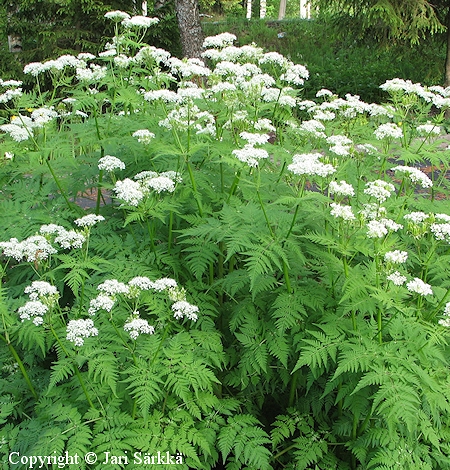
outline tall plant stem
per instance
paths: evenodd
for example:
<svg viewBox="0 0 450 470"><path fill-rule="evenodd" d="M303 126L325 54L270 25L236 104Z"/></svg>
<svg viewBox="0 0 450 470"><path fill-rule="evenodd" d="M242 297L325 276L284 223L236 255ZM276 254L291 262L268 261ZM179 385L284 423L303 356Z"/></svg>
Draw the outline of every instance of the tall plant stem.
<svg viewBox="0 0 450 470"><path fill-rule="evenodd" d="M167 249L169 255L171 250L172 245L173 235L173 223L174 215L173 211L170 211L169 217L169 221L168 240L168 247Z"/></svg>
<svg viewBox="0 0 450 470"><path fill-rule="evenodd" d="M196 184L194 176L190 162L188 160L187 165L188 171L191 183L194 193L194 197L197 204L198 209L199 213L200 216L203 217L203 211Z"/></svg>
<svg viewBox="0 0 450 470"><path fill-rule="evenodd" d="M91 408L96 409L91 399L83 379L76 363L75 358L70 356L53 327L54 326L50 325L50 329L52 333L62 350L69 359L70 357L73 361L72 363L74 371L78 379L82 389L84 393L88 403Z"/></svg>
<svg viewBox="0 0 450 470"><path fill-rule="evenodd" d="M60 192L64 199L69 210L70 210L71 212L73 207L68 198L60 183L58 178L55 173L48 159L46 159L46 162L50 172Z"/></svg>
<svg viewBox="0 0 450 470"><path fill-rule="evenodd" d="M29 389L36 400L38 399L38 396L30 379L23 363L17 352L12 344L9 339L10 338L7 338L2 335L0 335L0 339L2 339L6 344L12 355L17 363L22 374L27 384Z"/></svg>

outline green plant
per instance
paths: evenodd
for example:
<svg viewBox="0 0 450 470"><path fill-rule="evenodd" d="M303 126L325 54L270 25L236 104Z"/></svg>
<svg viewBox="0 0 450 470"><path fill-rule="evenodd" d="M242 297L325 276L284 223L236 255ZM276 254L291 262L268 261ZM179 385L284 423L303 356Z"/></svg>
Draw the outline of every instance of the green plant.
<svg viewBox="0 0 450 470"><path fill-rule="evenodd" d="M288 468L345 469L444 468L449 465L448 335L450 308L448 182L448 149L442 134L449 91L396 79L381 85L390 98L389 105L369 104L349 93L342 99L326 88L318 91L314 102L301 97L308 70L277 53L266 53L255 45L234 47L231 33L206 39L204 61L175 59L167 52L140 42L146 30L138 18L132 28L122 28L123 12L108 14L116 29L116 40L100 55L63 56L56 62L29 64L24 71L37 79L35 88L24 94L19 82L1 81L5 110L0 171L4 228L0 301L2 349L0 456L12 468L29 465L33 456L45 456L44 466L56 468L58 457L77 459L78 468L135 468L167 464L184 468L271 469ZM84 196L93 194L88 212L80 207ZM43 78L53 83L48 92L39 87Z"/></svg>

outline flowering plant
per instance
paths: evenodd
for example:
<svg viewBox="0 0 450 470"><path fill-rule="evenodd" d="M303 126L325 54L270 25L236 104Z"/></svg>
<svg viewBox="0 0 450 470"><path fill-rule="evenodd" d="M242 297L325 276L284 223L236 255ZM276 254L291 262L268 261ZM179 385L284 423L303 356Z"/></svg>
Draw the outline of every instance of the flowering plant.
<svg viewBox="0 0 450 470"><path fill-rule="evenodd" d="M318 90L316 101L302 101L302 89L308 70L276 53L266 53L254 45L235 47L229 33L205 40L204 59L179 60L162 50L140 43L141 31L155 22L116 11L108 14L117 34L98 57L84 54L27 66L24 71L36 78L36 89L25 93L20 83L1 81L3 102L9 116L0 126L3 221L1 317L3 402L0 456L6 461L11 451L31 455L98 452L129 453L181 452L184 468L214 469L221 460L227 469L320 468L444 468L450 464L447 423L450 417L448 353L450 277L449 267L448 148L443 131L445 112L450 106L450 90L394 80L382 85L391 102L371 105L354 96L339 97L328 90ZM43 90L44 76L52 85L50 91Z"/></svg>

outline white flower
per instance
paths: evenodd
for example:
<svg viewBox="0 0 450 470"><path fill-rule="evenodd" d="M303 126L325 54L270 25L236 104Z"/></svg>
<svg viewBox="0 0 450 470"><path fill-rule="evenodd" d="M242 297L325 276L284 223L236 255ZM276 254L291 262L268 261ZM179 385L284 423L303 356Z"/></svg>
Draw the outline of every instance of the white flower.
<svg viewBox="0 0 450 470"><path fill-rule="evenodd" d="M380 222L384 224L387 229L392 231L397 232L398 230L403 228L403 225L399 224L394 221L390 219L385 218L381 218L383 219L380 219Z"/></svg>
<svg viewBox="0 0 450 470"><path fill-rule="evenodd" d="M364 189L364 193L370 196L375 198L379 203L383 203L391 194L395 189L393 185L382 180L374 180L376 181L366 183L366 188Z"/></svg>
<svg viewBox="0 0 450 470"><path fill-rule="evenodd" d="M139 143L144 143L142 144L148 145L155 136L155 134L151 132L147 129L136 130L132 135L132 136L137 138Z"/></svg>
<svg viewBox="0 0 450 470"><path fill-rule="evenodd" d="M92 316L99 310L103 309L110 313L115 303L115 299L107 295L103 294L99 294L98 296L90 301L90 306L88 310L88 314Z"/></svg>
<svg viewBox="0 0 450 470"><path fill-rule="evenodd" d="M48 242L46 238L40 235L34 235L21 242L19 242L16 238L12 238L7 242L0 242L0 246L3 250L4 255L20 261L24 258L28 262L35 262L48 259L49 255L57 253L57 250Z"/></svg>
<svg viewBox="0 0 450 470"><path fill-rule="evenodd" d="M303 131L304 132L313 134L316 137L321 138L325 138L326 136L324 132L323 131L325 130L325 126L319 121L314 119L312 120L302 122L300 126L299 125L299 130Z"/></svg>
<svg viewBox="0 0 450 470"><path fill-rule="evenodd" d="M309 78L309 73L306 67L302 65L298 64L291 64L287 69L280 77L280 80L285 81L288 83L295 85L304 85L304 80Z"/></svg>
<svg viewBox="0 0 450 470"><path fill-rule="evenodd" d="M65 231L65 228L59 225L53 224L47 224L41 226L39 232L40 230L40 234L44 235L48 234L48 235L61 233L59 232L64 231Z"/></svg>
<svg viewBox="0 0 450 470"><path fill-rule="evenodd" d="M158 18L154 18L143 16L141 16L137 15L130 18L124 18L121 23L124 27L129 28L148 28L153 25L158 23L159 19Z"/></svg>
<svg viewBox="0 0 450 470"><path fill-rule="evenodd" d="M30 130L27 129L29 128L24 128L18 125L12 124L2 124L4 125L0 125L0 130L4 132L9 134L10 136L14 141L19 142L27 140L32 134L30 134Z"/></svg>
<svg viewBox="0 0 450 470"><path fill-rule="evenodd" d="M135 277L128 282L128 285L137 289L142 290L149 290L153 288L153 282L147 277L141 276L137 276L139 277Z"/></svg>
<svg viewBox="0 0 450 470"><path fill-rule="evenodd" d="M330 203L332 209L330 214L337 218L341 218L346 221L355 220L355 215L353 214L351 206L347 205L343 205L334 203Z"/></svg>
<svg viewBox="0 0 450 470"><path fill-rule="evenodd" d="M412 292L425 296L428 295L432 295L433 293L430 285L424 282L420 279L415 277L412 281L408 282L406 286L409 291Z"/></svg>
<svg viewBox="0 0 450 470"><path fill-rule="evenodd" d="M251 167L258 167L260 160L266 159L270 156L266 150L260 148L256 148L249 144L247 144L241 149L232 150L232 154L239 160L244 163L246 163Z"/></svg>
<svg viewBox="0 0 450 470"><path fill-rule="evenodd" d="M237 40L237 37L233 34L226 32L217 35L208 37L204 39L203 44L203 48L208 48L212 47L221 48L234 44L232 43Z"/></svg>
<svg viewBox="0 0 450 470"><path fill-rule="evenodd" d="M450 327L450 302L447 302L445 307L444 310L444 318L440 319L438 323L443 326L446 327Z"/></svg>
<svg viewBox="0 0 450 470"><path fill-rule="evenodd" d="M330 164L324 164L318 159L323 156L319 153L313 153L311 154L300 154L294 155L292 164L288 165L288 170L292 172L297 175L317 175L323 177L329 176L337 170Z"/></svg>
<svg viewBox="0 0 450 470"><path fill-rule="evenodd" d="M89 214L81 218L74 221L75 224L81 227L91 227L97 223L98 222L103 221L106 219L102 216L93 214Z"/></svg>
<svg viewBox="0 0 450 470"><path fill-rule="evenodd" d="M107 294L108 295L113 296L117 294L128 294L129 292L129 287L125 284L115 279L111 279L113 280L107 280L105 281L97 287L97 289Z"/></svg>
<svg viewBox="0 0 450 470"><path fill-rule="evenodd" d="M335 181L330 182L329 187L329 192L336 195L337 196L349 197L355 195L354 188L349 184L342 180L339 183Z"/></svg>
<svg viewBox="0 0 450 470"><path fill-rule="evenodd" d="M175 188L175 184L173 180L165 176L158 176L153 178L145 180L145 186L152 189L158 193L165 191L170 193L174 192Z"/></svg>
<svg viewBox="0 0 450 470"><path fill-rule="evenodd" d="M105 18L113 20L119 22L125 19L130 18L130 15L127 13L122 11L116 10L117 11L113 11L107 12L104 16Z"/></svg>
<svg viewBox="0 0 450 470"><path fill-rule="evenodd" d="M139 183L127 178L122 181L117 181L115 186L112 190L116 193L116 197L124 201L131 206L137 206L144 197L144 194Z"/></svg>
<svg viewBox="0 0 450 470"><path fill-rule="evenodd" d="M385 207L382 207L377 204L363 204L363 209L359 212L363 217L365 219L370 220L377 219L381 218L385 216L387 212Z"/></svg>
<svg viewBox="0 0 450 470"><path fill-rule="evenodd" d="M43 302L47 305L53 305L59 297L59 293L56 287L45 281L33 281L31 285L25 288L24 292L29 295L30 301L39 300Z"/></svg>
<svg viewBox="0 0 450 470"><path fill-rule="evenodd" d="M46 67L40 62L33 62L28 64L24 67L24 68L23 72L26 74L30 74L35 77L36 77L41 73L45 72L46 71Z"/></svg>
<svg viewBox="0 0 450 470"><path fill-rule="evenodd" d="M394 285L399 286L403 285L406 282L407 278L397 271L396 271L388 276L387 275L387 280L391 281Z"/></svg>
<svg viewBox="0 0 450 470"><path fill-rule="evenodd" d="M189 304L187 301L179 301L174 303L171 307L174 313L174 317L177 319L181 319L185 317L195 322L198 318L197 312L200 310L197 306Z"/></svg>
<svg viewBox="0 0 450 470"><path fill-rule="evenodd" d="M374 131L375 137L379 140L381 140L387 138L401 138L403 135L402 129L397 125L394 123L387 123L381 125Z"/></svg>
<svg viewBox="0 0 450 470"><path fill-rule="evenodd" d="M450 243L450 223L446 223L440 224L435 223L430 225L430 230L434 235L437 240L442 241L446 241Z"/></svg>
<svg viewBox="0 0 450 470"><path fill-rule="evenodd" d="M441 131L440 127L438 125L432 124L428 121L427 124L419 125L416 129L419 135L425 136L432 135L438 135L442 132Z"/></svg>
<svg viewBox="0 0 450 470"><path fill-rule="evenodd" d="M425 212L415 211L417 212L413 212L404 215L404 219L414 224L419 224L424 222L429 218L429 214L423 213Z"/></svg>
<svg viewBox="0 0 450 470"><path fill-rule="evenodd" d="M94 327L94 322L90 319L81 319L77 320L70 320L67 326L66 332L67 332L66 338L68 341L73 342L75 346L82 346L84 343L84 339L89 337L98 335L98 329Z"/></svg>
<svg viewBox="0 0 450 470"><path fill-rule="evenodd" d="M328 97L326 96L332 97L333 95L333 94L330 90L326 89L322 89L318 91L317 90L316 97Z"/></svg>
<svg viewBox="0 0 450 470"><path fill-rule="evenodd" d="M37 325L42 324L42 318L41 318L35 322L38 317L42 317L49 309L47 305L38 300L30 300L23 306L18 309L19 316L22 322L25 320L29 320L34 317L33 322Z"/></svg>
<svg viewBox="0 0 450 470"><path fill-rule="evenodd" d="M378 150L377 148L370 144L359 144L355 146L355 150L356 150L361 153L366 153L370 155L375 154Z"/></svg>
<svg viewBox="0 0 450 470"><path fill-rule="evenodd" d="M86 239L85 239L84 235L80 233L73 230L68 231L64 230L65 231L61 230L58 235L54 240L56 244L57 242L61 247L66 249L77 248L81 248Z"/></svg>
<svg viewBox="0 0 450 470"><path fill-rule="evenodd" d="M274 64L280 66L278 67L283 67L288 64L288 60L281 54L277 52L267 52L260 58L259 59L259 64Z"/></svg>
<svg viewBox="0 0 450 470"><path fill-rule="evenodd" d="M152 90L144 93L143 96L145 100L150 102L154 101L161 100L167 103L177 103L179 99L178 94L170 90L164 89L159 90Z"/></svg>
<svg viewBox="0 0 450 470"><path fill-rule="evenodd" d="M242 132L241 131L240 136L243 140L246 140L248 144L252 146L257 145L262 145L267 143L269 139L269 135L267 134L263 134L246 132Z"/></svg>
<svg viewBox="0 0 450 470"><path fill-rule="evenodd" d="M395 166L392 170L396 172L403 173L410 178L411 182L419 184L423 188L433 187L433 183L431 179L424 173L418 169L413 167L405 166Z"/></svg>
<svg viewBox="0 0 450 470"><path fill-rule="evenodd" d="M152 282L151 288L154 290L161 292L168 289L175 288L177 287L177 283L174 279L168 278L162 278Z"/></svg>
<svg viewBox="0 0 450 470"><path fill-rule="evenodd" d="M139 312L135 312L134 314L128 322L124 324L124 330L129 332L131 339L136 340L140 334L154 334L155 330L154 327L149 325L147 320L139 318Z"/></svg>
<svg viewBox="0 0 450 470"><path fill-rule="evenodd" d="M408 253L404 251L396 250L395 251L387 252L384 256L384 261L396 264L400 264L405 263L408 257Z"/></svg>
<svg viewBox="0 0 450 470"><path fill-rule="evenodd" d="M98 168L101 170L112 171L116 169L121 169L121 170L125 169L125 163L123 162L118 158L114 156L108 155L106 155L98 160Z"/></svg>
<svg viewBox="0 0 450 470"><path fill-rule="evenodd" d="M367 236L370 238L381 238L387 235L388 231L386 227L382 222L376 220L372 220L368 222L367 227L368 231L367 232Z"/></svg>

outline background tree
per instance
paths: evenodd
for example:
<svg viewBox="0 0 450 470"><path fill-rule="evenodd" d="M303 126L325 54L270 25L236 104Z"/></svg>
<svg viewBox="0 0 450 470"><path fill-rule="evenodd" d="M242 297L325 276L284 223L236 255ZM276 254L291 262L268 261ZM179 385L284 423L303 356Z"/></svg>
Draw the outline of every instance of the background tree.
<svg viewBox="0 0 450 470"><path fill-rule="evenodd" d="M447 54L444 83L446 87L450 85L450 38L449 34L450 10L450 3L445 0L435 0L431 1L425 0L311 0L312 6L318 8L322 14L328 15L340 30L347 35L349 31L361 38L369 36L387 45L402 42L414 44L434 34L447 32Z"/></svg>

